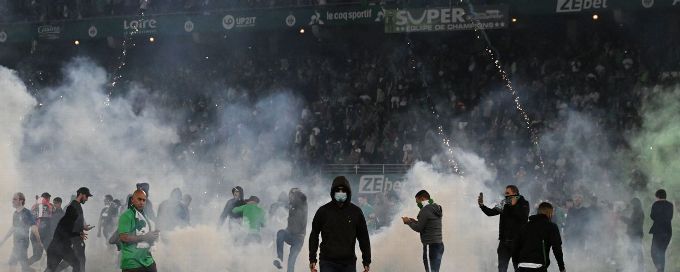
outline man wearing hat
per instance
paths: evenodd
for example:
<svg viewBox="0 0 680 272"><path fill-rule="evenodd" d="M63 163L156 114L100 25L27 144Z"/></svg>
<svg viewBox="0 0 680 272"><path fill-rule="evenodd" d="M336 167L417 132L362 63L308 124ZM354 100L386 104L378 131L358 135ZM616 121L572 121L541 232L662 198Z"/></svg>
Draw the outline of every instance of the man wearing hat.
<svg viewBox="0 0 680 272"><path fill-rule="evenodd" d="M47 267L46 272L54 272L62 261L66 261L72 268L74 272L78 272L83 271L84 261L79 260L73 248L72 238L79 237L84 241L87 237L87 232L94 227L85 224L83 214L82 207L92 195L87 187L82 187L77 190L76 198L68 205L64 215L59 222L55 231L53 239L47 250Z"/></svg>

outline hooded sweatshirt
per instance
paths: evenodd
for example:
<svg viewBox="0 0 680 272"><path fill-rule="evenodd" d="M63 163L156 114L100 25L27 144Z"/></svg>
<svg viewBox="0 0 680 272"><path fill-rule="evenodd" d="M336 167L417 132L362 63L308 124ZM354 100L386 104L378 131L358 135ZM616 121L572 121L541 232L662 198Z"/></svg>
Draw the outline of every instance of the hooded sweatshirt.
<svg viewBox="0 0 680 272"><path fill-rule="evenodd" d="M233 212L234 208L242 206L246 204L244 200L244 190L239 186L235 186L232 191L236 190L240 192L240 195L238 199L233 198L228 201L225 206L222 213L221 213L219 221L219 225L223 224L226 218L230 218L236 222L242 221L242 214Z"/></svg>
<svg viewBox="0 0 680 272"><path fill-rule="evenodd" d="M423 244L433 244L442 243L442 218L443 214L442 207L436 203L432 203L425 206L421 209L417 217L417 221L412 221L407 224L415 231L420 233L420 239Z"/></svg>
<svg viewBox="0 0 680 272"><path fill-rule="evenodd" d="M289 234L299 236L304 236L306 231L307 223L308 211L306 195L299 191L296 191L291 193L292 196L289 210L289 214L286 229Z"/></svg>
<svg viewBox="0 0 680 272"><path fill-rule="evenodd" d="M320 247L320 259L326 261L343 264L347 264L351 265L356 263L357 258L355 254L355 250L357 239L359 242L359 247L362 253L362 261L363 265L370 265L371 261L371 253L369 235L365 218L360 208L351 202L351 190L350 185L346 178L342 177L336 177L332 183L330 195L332 200L318 209L313 219L311 232L309 240L309 256L310 262L317 263L317 250L319 247L319 234L321 234L322 241ZM347 199L342 205L335 200L333 196L339 187L344 187L347 194Z"/></svg>
<svg viewBox="0 0 680 272"><path fill-rule="evenodd" d="M520 263L527 263L542 264L545 269L550 265L550 260L549 256L550 250L552 247L560 271L565 271L565 265L563 260L562 243L560 234L557 225L551 222L547 216L542 214L531 215L528 223L521 229L516 239L513 257Z"/></svg>

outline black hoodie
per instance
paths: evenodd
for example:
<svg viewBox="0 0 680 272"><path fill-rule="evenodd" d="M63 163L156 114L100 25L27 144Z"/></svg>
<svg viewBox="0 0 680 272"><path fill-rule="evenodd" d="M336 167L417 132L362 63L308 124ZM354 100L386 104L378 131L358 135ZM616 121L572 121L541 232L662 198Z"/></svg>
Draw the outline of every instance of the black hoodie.
<svg viewBox="0 0 680 272"><path fill-rule="evenodd" d="M286 229L289 234L299 236L304 236L306 231L307 223L308 212L306 195L299 191L293 191L289 194L291 195L288 220L287 221L287 227Z"/></svg>
<svg viewBox="0 0 680 272"><path fill-rule="evenodd" d="M524 226L527 222L529 214L529 204L522 195L516 205L506 204L501 212L496 209L492 209L482 205L480 207L487 216L494 216L500 214L499 229L499 240L504 241L513 240L522 226Z"/></svg>
<svg viewBox="0 0 680 272"><path fill-rule="evenodd" d="M371 255L369 235L365 218L360 208L351 202L351 190L350 185L346 178L341 176L334 179L332 183L330 195L332 200L318 209L313 219L311 232L309 240L309 258L311 263L317 263L317 250L319 246L319 234L321 234L322 240L320 247L320 259L326 261L345 264L355 264L357 259L355 253L356 241L359 240L359 246L362 252L362 261L363 265L370 265L371 261ZM347 199L342 206L333 197L334 192L336 192L338 187L344 187L347 192Z"/></svg>
<svg viewBox="0 0 680 272"><path fill-rule="evenodd" d="M549 256L550 250L552 247L560 271L565 271L565 265L563 260L562 243L560 234L557 225L551 222L547 216L542 214L531 215L528 223L521 229L516 239L513 257L520 263L528 263L543 264L546 269L550 264L550 260Z"/></svg>
<svg viewBox="0 0 680 272"><path fill-rule="evenodd" d="M218 225L221 226L224 222L226 218L230 218L236 222L240 222L242 215L241 213L234 213L233 210L235 207L239 207L245 205L246 203L244 200L244 190L239 186L237 186L232 189L232 193L237 190L240 194L238 199L233 198L228 201L225 206L220 216Z"/></svg>

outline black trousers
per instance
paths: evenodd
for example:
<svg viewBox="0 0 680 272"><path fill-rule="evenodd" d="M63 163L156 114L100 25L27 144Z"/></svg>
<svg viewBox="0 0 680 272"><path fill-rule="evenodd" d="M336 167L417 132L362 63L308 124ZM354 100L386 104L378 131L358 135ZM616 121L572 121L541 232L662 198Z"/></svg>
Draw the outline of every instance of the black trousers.
<svg viewBox="0 0 680 272"><path fill-rule="evenodd" d="M72 268L74 272L81 272L81 267L80 262L76 256L76 254L73 249L70 240L64 241L57 240L53 240L48 248L47 253L47 268L44 272L56 272L62 260L69 264Z"/></svg>
<svg viewBox="0 0 680 272"><path fill-rule="evenodd" d="M654 264L658 272L663 272L665 269L665 259L666 251L671 239L671 234L653 234L653 237L651 249L651 256Z"/></svg>
<svg viewBox="0 0 680 272"><path fill-rule="evenodd" d="M499 245L497 250L498 258L498 272L507 272L510 260L512 259L512 254L514 243L512 240L502 240L504 241L499 241ZM514 270L517 270L518 263L514 259L512 260L513 264Z"/></svg>
<svg viewBox="0 0 680 272"><path fill-rule="evenodd" d="M131 269L123 269L122 272L157 272L156 263L154 262L151 266L147 267L143 267Z"/></svg>
<svg viewBox="0 0 680 272"><path fill-rule="evenodd" d="M547 268L518 268L517 272L547 272Z"/></svg>
<svg viewBox="0 0 680 272"><path fill-rule="evenodd" d="M356 272L356 263L348 264L342 264L328 261L320 260L319 263L320 272Z"/></svg>

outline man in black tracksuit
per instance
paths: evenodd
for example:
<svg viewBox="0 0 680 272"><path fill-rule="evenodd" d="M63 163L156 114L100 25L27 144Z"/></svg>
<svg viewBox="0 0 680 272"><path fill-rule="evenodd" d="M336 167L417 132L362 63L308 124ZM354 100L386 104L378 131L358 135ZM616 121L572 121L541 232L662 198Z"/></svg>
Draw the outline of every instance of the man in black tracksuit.
<svg viewBox="0 0 680 272"><path fill-rule="evenodd" d="M310 267L313 272L317 271L317 250L319 246L319 233L323 239L320 246L320 257L319 266L322 272L355 272L357 258L355 254L356 241L359 240L359 247L362 253L362 261L365 272L369 271L369 266L371 262L371 253L369 235L365 218L360 208L351 202L351 189L348 180L343 176L338 176L333 181L330 193L332 200L318 209L313 219L311 232L309 240L309 253Z"/></svg>
<svg viewBox="0 0 680 272"><path fill-rule="evenodd" d="M498 258L498 272L506 272L508 267L509 262L512 257L512 250L514 246L514 240L522 226L527 223L529 212L529 203L519 193L519 189L514 185L507 185L505 192L505 200L499 205L493 209L485 206L483 202L483 196L480 192L478 203L482 211L488 216L493 216L500 215L499 230L499 245L497 250ZM517 269L518 262L513 259L513 268Z"/></svg>
<svg viewBox="0 0 680 272"><path fill-rule="evenodd" d="M426 272L439 272L444 250L442 231L442 220L443 214L442 207L434 202L427 191L421 190L415 196L417 204L420 210L416 219L406 217L402 217L403 222L416 232L420 233L420 238L423 245L423 260Z"/></svg>
<svg viewBox="0 0 680 272"><path fill-rule="evenodd" d="M550 203L544 202L539 205L537 214L530 217L528 222L520 231L515 240L515 247L513 251L513 260L517 262L520 272L546 272L550 263L549 253L552 247L560 272L566 271L563 259L562 242L558 227L555 223L551 222L554 212L553 206Z"/></svg>
<svg viewBox="0 0 680 272"><path fill-rule="evenodd" d="M284 242L291 246L288 259L287 268L287 272L293 272L298 255L300 252L303 245L306 232L307 220L308 212L306 195L297 188L292 188L289 193L289 201L288 206L289 212L286 229L278 230L276 237L277 259L274 260L274 266L280 269L282 268L283 256Z"/></svg>
<svg viewBox="0 0 680 272"><path fill-rule="evenodd" d="M671 239L672 233L672 226L671 221L673 217L674 208L672 203L666 200L667 194L665 190L661 189L655 193L657 200L653 205L650 216L653 221L654 221L649 233L653 235L651 250L651 254L653 262L658 272L663 272L665 269L665 259L666 251Z"/></svg>

